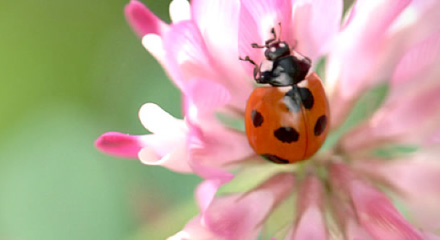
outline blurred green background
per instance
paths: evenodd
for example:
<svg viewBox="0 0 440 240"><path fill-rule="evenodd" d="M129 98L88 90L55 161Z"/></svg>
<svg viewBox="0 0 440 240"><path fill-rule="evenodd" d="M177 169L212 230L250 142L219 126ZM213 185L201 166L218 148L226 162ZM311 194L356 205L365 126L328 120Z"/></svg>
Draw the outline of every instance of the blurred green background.
<svg viewBox="0 0 440 240"><path fill-rule="evenodd" d="M145 134L146 130L140 125L137 115L139 107L146 102L155 102L177 117L181 117L179 91L171 84L158 64L143 48L140 41L130 29L123 16L123 7L129 0L95 1L82 0L74 1L62 1L56 0L34 1L0 1L0 231L0 239L46 239L162 239L182 228L186 221L196 213L193 201L193 188L199 180L195 177L174 173L160 167L145 166L135 160L123 160L104 155L95 149L94 140L101 134L108 131L118 131L133 134ZM168 1L149 0L146 4L163 19L168 20Z"/></svg>

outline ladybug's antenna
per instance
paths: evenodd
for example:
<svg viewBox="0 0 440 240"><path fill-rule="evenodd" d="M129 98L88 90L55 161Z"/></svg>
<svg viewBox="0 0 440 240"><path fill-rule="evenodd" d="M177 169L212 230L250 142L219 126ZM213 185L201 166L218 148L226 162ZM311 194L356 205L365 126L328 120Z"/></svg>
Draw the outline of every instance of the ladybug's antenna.
<svg viewBox="0 0 440 240"><path fill-rule="evenodd" d="M271 33L273 36L273 38L271 38L265 41L265 47L269 47L268 46L271 42L276 41L277 37L276 38L276 33L274 27L271 28Z"/></svg>
<svg viewBox="0 0 440 240"><path fill-rule="evenodd" d="M270 43L275 42L273 41L280 42L281 36L281 22L278 23L280 31L278 38L277 40L277 37L276 32L274 27L271 28L271 33L273 36L274 37L267 40L266 40L264 45L258 45L257 43L253 43L251 44L252 48L268 48Z"/></svg>

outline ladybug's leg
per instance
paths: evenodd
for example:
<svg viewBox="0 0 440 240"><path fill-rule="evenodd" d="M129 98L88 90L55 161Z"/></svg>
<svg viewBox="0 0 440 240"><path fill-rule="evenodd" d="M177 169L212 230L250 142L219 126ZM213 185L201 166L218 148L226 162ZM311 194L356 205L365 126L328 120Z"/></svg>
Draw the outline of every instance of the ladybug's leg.
<svg viewBox="0 0 440 240"><path fill-rule="evenodd" d="M304 55L304 59L307 63L308 61L308 63L310 66L312 62L310 58L305 56Z"/></svg>
<svg viewBox="0 0 440 240"><path fill-rule="evenodd" d="M265 45L261 46L256 43L253 43L251 44L252 48L266 48L266 46Z"/></svg>
<svg viewBox="0 0 440 240"><path fill-rule="evenodd" d="M309 65L311 65L312 62L310 58L301 54L302 53L295 52L302 57L304 58L300 61L302 61L308 64ZM295 47L296 45L296 40L295 42ZM293 51L293 48L292 49Z"/></svg>
<svg viewBox="0 0 440 240"><path fill-rule="evenodd" d="M300 61L307 63L306 64L310 66L311 66L312 61L311 60L309 57L299 54L304 58Z"/></svg>
<svg viewBox="0 0 440 240"><path fill-rule="evenodd" d="M261 80L261 76L259 76L259 70L258 66L253 60L248 57L250 56L246 56L244 59L240 57L239 56L239 60L244 61L250 62L250 63L254 65L254 69L253 74L254 79L258 82Z"/></svg>
<svg viewBox="0 0 440 240"><path fill-rule="evenodd" d="M254 69L253 74L254 80L258 83L262 83L263 81L263 80L258 67L256 66Z"/></svg>

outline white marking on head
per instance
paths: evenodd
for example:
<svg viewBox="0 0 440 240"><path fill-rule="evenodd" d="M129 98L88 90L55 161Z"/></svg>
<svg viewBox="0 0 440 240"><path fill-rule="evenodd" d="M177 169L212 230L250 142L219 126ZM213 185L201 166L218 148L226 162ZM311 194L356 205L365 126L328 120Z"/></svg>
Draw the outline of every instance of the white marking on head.
<svg viewBox="0 0 440 240"><path fill-rule="evenodd" d="M285 43L280 43L279 46L283 48L287 46L286 45Z"/></svg>
<svg viewBox="0 0 440 240"><path fill-rule="evenodd" d="M269 52L275 52L276 50L276 48L275 47L271 47L269 50L271 51Z"/></svg>

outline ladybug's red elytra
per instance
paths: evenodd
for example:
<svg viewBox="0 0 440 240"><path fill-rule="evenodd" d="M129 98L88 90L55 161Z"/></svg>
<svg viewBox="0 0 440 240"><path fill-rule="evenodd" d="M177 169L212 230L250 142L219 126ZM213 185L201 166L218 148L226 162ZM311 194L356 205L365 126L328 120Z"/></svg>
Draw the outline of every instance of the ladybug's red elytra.
<svg viewBox="0 0 440 240"><path fill-rule="evenodd" d="M329 129L329 106L321 80L316 73L308 73L311 66L311 60L299 54L289 47L288 43L276 38L275 32L272 27L273 38L267 40L263 46L252 44L252 48L265 48L265 60L258 65L247 56L239 59L254 64L254 78L257 83L271 85L266 87L258 87L253 91L248 100L245 112L245 125L248 141L256 153L273 162L282 164L293 163L307 159L317 152L325 140Z"/></svg>

